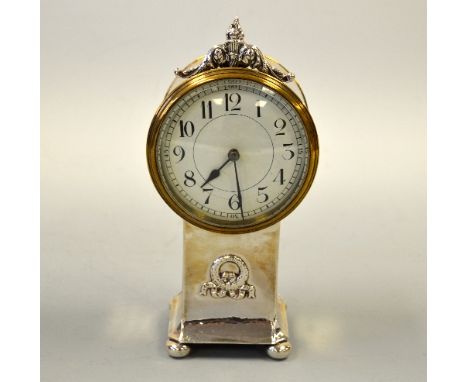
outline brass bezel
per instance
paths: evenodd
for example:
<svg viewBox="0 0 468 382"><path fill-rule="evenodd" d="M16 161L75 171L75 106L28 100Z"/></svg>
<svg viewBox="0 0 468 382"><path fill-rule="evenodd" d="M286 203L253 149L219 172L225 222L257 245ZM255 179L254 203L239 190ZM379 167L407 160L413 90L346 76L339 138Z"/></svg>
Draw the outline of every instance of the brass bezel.
<svg viewBox="0 0 468 382"><path fill-rule="evenodd" d="M315 176L318 164L319 149L317 134L313 120L307 108L297 95L284 83L269 75L255 70L242 68L222 68L203 72L194 76L174 89L164 100L158 109L153 119L148 133L147 144L147 159L151 178L158 192L171 209L188 222L194 225L207 230L220 233L233 234L252 232L269 227L283 219L293 211L304 198L311 186ZM224 227L216 226L193 216L183 208L179 204L170 194L163 184L157 167L155 151L161 125L172 106L183 96L198 86L221 79L239 79L255 81L272 89L285 98L294 108L303 122L308 137L310 148L309 164L306 177L303 184L295 196L283 210L268 218L258 218L258 222L244 227Z"/></svg>

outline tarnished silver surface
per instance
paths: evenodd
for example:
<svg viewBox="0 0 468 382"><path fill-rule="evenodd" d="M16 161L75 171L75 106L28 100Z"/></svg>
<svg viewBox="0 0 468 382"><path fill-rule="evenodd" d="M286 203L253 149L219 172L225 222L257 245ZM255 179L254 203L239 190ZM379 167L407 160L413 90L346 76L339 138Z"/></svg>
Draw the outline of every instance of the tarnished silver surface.
<svg viewBox="0 0 468 382"><path fill-rule="evenodd" d="M178 357L180 346L194 344L248 344L275 345L288 342L288 329L285 304L277 295L277 269L279 234L279 224L260 231L237 235L229 235L206 231L184 222L184 249L183 282L182 292L171 300L168 336L168 351L171 356ZM266 352L275 359L272 354L272 349ZM227 293L220 292L223 288Z"/></svg>
<svg viewBox="0 0 468 382"><path fill-rule="evenodd" d="M286 304L279 298L275 309L277 316L274 320L258 318L241 318L237 317L209 318L198 320L187 320L183 319L184 302L181 294L177 294L170 303L168 342L168 352L173 357L174 348L182 345L199 344L242 344L275 345L288 341L288 326L286 312Z"/></svg>
<svg viewBox="0 0 468 382"><path fill-rule="evenodd" d="M288 72L284 72L280 69L272 65L265 57L259 48L244 41L244 33L239 23L239 19L235 18L226 34L227 41L210 49L198 65L181 70L176 69L175 74L183 78L187 78L199 73L212 69L226 67L238 67L254 69L271 75L280 80L286 82L294 80L294 74Z"/></svg>
<svg viewBox="0 0 468 382"><path fill-rule="evenodd" d="M256 232L233 235L211 232L196 227L184 221L183 276L183 285L182 290L184 306L184 320L188 321L234 317L253 319L266 319L272 322L276 316L278 250L279 242L279 224L270 227ZM255 286L256 291L255 298L246 298L239 300L228 298L209 298L200 294L200 287L212 277L215 270L212 266L216 259L230 253L235 254L242 259L249 271L248 276L248 283Z"/></svg>
<svg viewBox="0 0 468 382"><path fill-rule="evenodd" d="M241 257L232 254L228 254L215 259L211 266L210 273L211 281L203 283L200 289L200 295L205 296L210 295L216 298L229 297L234 299L255 298L255 286L251 285L247 283L249 276L249 270L245 262Z"/></svg>

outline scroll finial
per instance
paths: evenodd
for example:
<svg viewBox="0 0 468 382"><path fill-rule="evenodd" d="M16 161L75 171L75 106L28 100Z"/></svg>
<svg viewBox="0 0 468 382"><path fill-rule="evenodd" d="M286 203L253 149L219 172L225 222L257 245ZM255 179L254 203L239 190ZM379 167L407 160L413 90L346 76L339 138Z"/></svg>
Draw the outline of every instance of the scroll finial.
<svg viewBox="0 0 468 382"><path fill-rule="evenodd" d="M175 74L180 77L187 78L199 73L212 69L228 67L238 67L256 70L266 73L284 82L288 82L294 80L294 74L285 72L272 66L267 60L259 48L253 45L244 42L244 34L239 22L239 18L236 17L230 26L226 33L226 42L215 46L208 51L203 60L198 66L193 67L183 70L176 69Z"/></svg>

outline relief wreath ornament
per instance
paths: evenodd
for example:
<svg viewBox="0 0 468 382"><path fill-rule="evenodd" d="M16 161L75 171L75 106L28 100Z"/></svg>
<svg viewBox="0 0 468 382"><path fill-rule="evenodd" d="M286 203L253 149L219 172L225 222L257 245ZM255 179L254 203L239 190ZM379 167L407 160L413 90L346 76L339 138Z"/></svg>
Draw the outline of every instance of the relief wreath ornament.
<svg viewBox="0 0 468 382"><path fill-rule="evenodd" d="M211 297L219 298L228 297L235 299L255 298L255 287L247 283L249 276L249 270L244 260L237 255L229 254L216 258L213 262L210 268L210 276L211 280L203 283L200 290L200 294L203 296L207 296L209 291ZM236 270L226 270L226 265L234 266Z"/></svg>

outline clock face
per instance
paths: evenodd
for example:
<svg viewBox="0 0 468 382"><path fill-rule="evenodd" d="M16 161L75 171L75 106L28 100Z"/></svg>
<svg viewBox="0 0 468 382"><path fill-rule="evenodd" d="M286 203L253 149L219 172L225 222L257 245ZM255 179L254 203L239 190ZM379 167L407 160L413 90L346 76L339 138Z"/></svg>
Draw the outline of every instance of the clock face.
<svg viewBox="0 0 468 382"><path fill-rule="evenodd" d="M258 229L271 224L284 214L293 201L298 202L310 185L315 169L311 172L311 163L316 168L316 142L311 137L311 127L314 131L312 119L304 120L296 107L274 88L254 77L236 78L218 77L192 87L171 99L162 116L154 119L149 138L148 154L149 162L155 166L158 188L170 205L185 218L195 224L205 228L222 231L246 231Z"/></svg>

